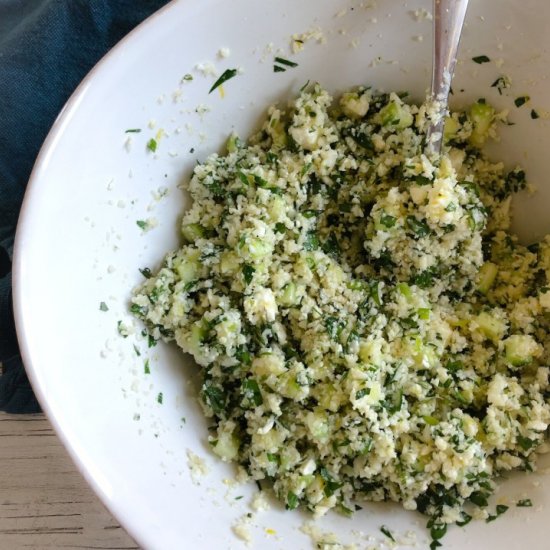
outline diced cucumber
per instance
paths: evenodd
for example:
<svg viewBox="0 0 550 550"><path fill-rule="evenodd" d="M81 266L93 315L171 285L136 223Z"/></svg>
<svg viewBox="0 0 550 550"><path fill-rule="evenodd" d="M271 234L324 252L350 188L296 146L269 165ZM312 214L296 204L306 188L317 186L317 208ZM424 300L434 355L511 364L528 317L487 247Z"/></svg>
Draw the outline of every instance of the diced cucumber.
<svg viewBox="0 0 550 550"><path fill-rule="evenodd" d="M494 120L495 110L492 106L486 103L478 102L472 105L469 112L469 117L472 123L472 132L469 139L470 144L479 148L483 146L488 137L489 131Z"/></svg>
<svg viewBox="0 0 550 550"><path fill-rule="evenodd" d="M265 354L254 359L252 363L252 369L254 373L261 377L266 377L272 375L278 376L286 372L286 368L282 357L274 354Z"/></svg>
<svg viewBox="0 0 550 550"><path fill-rule="evenodd" d="M284 433L276 428L274 428L265 434L257 433L254 434L252 440L252 447L260 450L264 450L271 453L275 453L279 451L283 443L285 438Z"/></svg>
<svg viewBox="0 0 550 550"><path fill-rule="evenodd" d="M288 141L288 137L283 123L279 118L271 118L268 128L268 132L271 136L274 149L275 148L282 148L286 147Z"/></svg>
<svg viewBox="0 0 550 550"><path fill-rule="evenodd" d="M455 119L451 117L447 117L445 121L444 128L444 141L448 141L455 138L460 127L460 123Z"/></svg>
<svg viewBox="0 0 550 550"><path fill-rule="evenodd" d="M278 300L279 304L285 307L290 307L298 303L299 299L298 298L296 285L292 281L284 287L282 292Z"/></svg>
<svg viewBox="0 0 550 550"><path fill-rule="evenodd" d="M479 332L496 343L502 338L506 330L506 324L501 320L493 316L486 312L481 312L475 319L477 323Z"/></svg>
<svg viewBox="0 0 550 550"><path fill-rule="evenodd" d="M511 363L514 366L522 366L531 363L534 357L540 353L540 347L531 335L513 335L505 340L505 352L507 361Z"/></svg>
<svg viewBox="0 0 550 550"><path fill-rule="evenodd" d="M194 323L191 329L191 332L187 339L186 343L188 349L186 350L196 358L200 357L202 354L201 346L208 332L208 328L206 323L202 320L201 320Z"/></svg>
<svg viewBox="0 0 550 550"><path fill-rule="evenodd" d="M323 443L327 442L329 438L329 428L328 419L325 411L317 409L313 412L308 412L305 418L305 423L313 439Z"/></svg>
<svg viewBox="0 0 550 550"><path fill-rule="evenodd" d="M188 283L197 279L201 269L200 262L199 264L200 251L192 249L187 249L182 255L178 255L174 260L174 267L182 283Z"/></svg>
<svg viewBox="0 0 550 550"><path fill-rule="evenodd" d="M371 341L362 341L359 345L359 352L358 354L360 359L363 363L370 364L379 365L382 359L381 346L381 340L373 340Z"/></svg>
<svg viewBox="0 0 550 550"><path fill-rule="evenodd" d="M302 386L297 381L296 372L292 371L288 371L280 377L281 384L279 388L279 391L283 396L296 401L300 401L309 395L309 386Z"/></svg>
<svg viewBox="0 0 550 550"><path fill-rule="evenodd" d="M276 195L271 198L268 205L267 211L271 221L275 223L279 221L284 217L286 206L284 199L281 197Z"/></svg>
<svg viewBox="0 0 550 550"><path fill-rule="evenodd" d="M205 229L201 225L197 223L193 223L191 224L186 224L182 226L181 231L183 238L189 243L194 243L198 239L204 237L205 233Z"/></svg>
<svg viewBox="0 0 550 550"><path fill-rule="evenodd" d="M392 101L379 111L379 119L382 126L391 126L399 130L402 130L412 125L413 121L413 117L407 105L397 103L396 101Z"/></svg>
<svg viewBox="0 0 550 550"><path fill-rule="evenodd" d="M240 445L240 439L233 433L231 433L224 431L218 433L217 441L213 446L213 452L217 455L224 461L231 461L237 458Z"/></svg>
<svg viewBox="0 0 550 550"><path fill-rule="evenodd" d="M220 270L222 274L226 275L230 275L234 274L239 270L240 266L239 258L235 253L230 251L226 251L221 254L220 263Z"/></svg>
<svg viewBox="0 0 550 550"><path fill-rule="evenodd" d="M498 268L494 263L490 262L485 262L479 271L478 278L478 291L482 293L482 294L486 294L493 285L496 278L498 272Z"/></svg>
<svg viewBox="0 0 550 550"><path fill-rule="evenodd" d="M425 320L429 320L431 311L429 308L419 308L417 311L419 319Z"/></svg>
<svg viewBox="0 0 550 550"><path fill-rule="evenodd" d="M272 248L270 244L264 240L258 238L247 236L243 244L239 249L240 252L243 257L251 261L256 262L261 260L265 257L271 252Z"/></svg>
<svg viewBox="0 0 550 550"><path fill-rule="evenodd" d="M329 410L333 412L337 412L342 403L344 399L344 394L341 392L335 389L334 385L329 383L323 383L317 397L318 401L320 407L326 410ZM319 387L322 384L318 384Z"/></svg>
<svg viewBox="0 0 550 550"><path fill-rule="evenodd" d="M240 148L242 147L242 142L238 136L234 133L232 133L229 137L226 143L226 148L228 153L232 153L236 151Z"/></svg>

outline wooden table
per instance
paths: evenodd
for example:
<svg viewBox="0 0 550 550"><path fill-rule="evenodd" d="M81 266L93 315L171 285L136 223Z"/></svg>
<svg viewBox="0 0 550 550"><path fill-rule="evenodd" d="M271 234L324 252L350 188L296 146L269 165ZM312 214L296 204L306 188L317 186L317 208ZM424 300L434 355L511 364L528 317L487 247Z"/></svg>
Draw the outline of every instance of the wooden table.
<svg viewBox="0 0 550 550"><path fill-rule="evenodd" d="M137 545L119 525L94 494L75 467L44 415L8 415L0 412L0 550L39 549L87 549L116 550L139 549Z"/></svg>

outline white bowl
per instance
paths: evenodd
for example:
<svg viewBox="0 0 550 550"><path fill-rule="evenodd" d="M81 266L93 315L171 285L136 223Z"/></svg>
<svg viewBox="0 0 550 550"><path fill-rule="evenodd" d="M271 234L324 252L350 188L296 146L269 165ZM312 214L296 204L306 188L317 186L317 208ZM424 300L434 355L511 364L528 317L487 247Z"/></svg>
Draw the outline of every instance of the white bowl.
<svg viewBox="0 0 550 550"><path fill-rule="evenodd" d="M272 102L292 98L307 80L317 80L334 93L360 83L388 90L409 90L413 98L422 99L429 82L431 23L418 9L432 9L429 0L379 2L322 1L197 0L171 3L123 40L86 78L64 108L43 147L29 184L17 233L15 268L15 312L23 357L38 398L71 455L96 492L134 538L145 548L216 548L239 547L230 525L249 511L248 503L257 488L224 484L235 472L210 454L205 443L208 428L196 401L196 367L173 347L160 344L149 350L145 341L117 335L117 321L133 323L127 309L130 292L141 278L138 268L157 265L167 250L177 246L177 222L187 201L177 185L188 176L197 159L219 149L232 129L246 137ZM546 184L550 139L546 98L550 96L550 4L536 0L471 1L455 80L453 101L458 107L482 96L501 109L507 108L515 125L501 128L502 141L493 147L493 155L511 166L520 162L539 191L534 197L518 197L515 210L517 231L528 242L549 231L550 186ZM445 548L548 548L545 507L550 500L550 479L540 474L517 474L504 483L498 495L511 501L528 496L536 505L532 508L511 508L504 518L489 524L474 522L464 529L453 527L444 541ZM384 541L379 529L383 523L401 537L409 528L417 533L419 547L426 547L425 518L392 505L376 505L348 519L331 514L321 520L320 529L337 532L343 541L369 546L358 530ZM274 506L270 511L253 514L251 530L255 548L310 548L310 541L298 528L308 516ZM212 62L219 75L225 68L242 68L242 72L225 85L225 98L207 93L215 78L195 69L198 63ZM289 50L291 34L314 30L303 51L293 56ZM300 66L280 73L273 72L273 58L277 54L294 59ZM188 451L201 457L211 471L205 477L191 471ZM491 84L501 73L511 76L513 86L501 96ZM156 154L146 151L146 143L161 127L165 131ZM158 219L158 227L143 234L135 221L148 218ZM528 93L531 103L516 109L512 99ZM492 62L478 65L470 59L484 53ZM529 118L532 107L542 115L537 121ZM226 59L217 54L224 46L231 51ZM144 374L145 359L149 358L151 374ZM186 72L194 75L193 82L182 81ZM141 133L124 133L129 128L142 128ZM153 198L166 187L167 196ZM102 301L110 308L105 312L99 309Z"/></svg>

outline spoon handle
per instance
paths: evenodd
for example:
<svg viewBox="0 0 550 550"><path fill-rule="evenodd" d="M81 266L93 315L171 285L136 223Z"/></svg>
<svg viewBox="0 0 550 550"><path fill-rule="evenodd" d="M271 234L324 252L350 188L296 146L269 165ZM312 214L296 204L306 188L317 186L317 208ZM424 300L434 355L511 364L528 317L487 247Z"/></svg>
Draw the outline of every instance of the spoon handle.
<svg viewBox="0 0 550 550"><path fill-rule="evenodd" d="M456 65L458 46L469 0L434 0L434 27L433 58L431 92L431 99L435 101L440 115L429 125L427 133L427 152L436 153L440 152L443 135L444 122L452 76Z"/></svg>

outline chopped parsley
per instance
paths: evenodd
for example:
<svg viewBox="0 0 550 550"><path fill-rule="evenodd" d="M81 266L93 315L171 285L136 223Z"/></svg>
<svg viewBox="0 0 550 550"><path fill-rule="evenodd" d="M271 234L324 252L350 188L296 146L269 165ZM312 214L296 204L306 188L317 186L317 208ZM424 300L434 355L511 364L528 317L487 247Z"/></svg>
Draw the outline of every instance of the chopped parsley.
<svg viewBox="0 0 550 550"><path fill-rule="evenodd" d="M531 499L522 499L518 501L517 500L516 506L519 507L532 507L533 505Z"/></svg>
<svg viewBox="0 0 550 550"><path fill-rule="evenodd" d="M134 344L133 347L135 353L137 357L141 356L141 353L138 347Z"/></svg>
<svg viewBox="0 0 550 550"><path fill-rule="evenodd" d="M509 508L509 507L505 505L500 504L496 506L496 513L494 514L489 515L486 520L487 523L491 522L498 518L501 515L506 512Z"/></svg>
<svg viewBox="0 0 550 550"><path fill-rule="evenodd" d="M473 57L472 60L473 61L478 64L482 64L485 63L490 62L490 58L488 56L484 55L480 55L480 56Z"/></svg>
<svg viewBox="0 0 550 550"><path fill-rule="evenodd" d="M125 130L125 133L140 133L142 130L138 128L132 128Z"/></svg>
<svg viewBox="0 0 550 550"><path fill-rule="evenodd" d="M109 309L105 302L101 301L99 306L99 310L103 312L107 312Z"/></svg>
<svg viewBox="0 0 550 550"><path fill-rule="evenodd" d="M521 96L516 98L514 101L515 106L518 108L522 106L530 100L530 97L526 95L525 96Z"/></svg>
<svg viewBox="0 0 550 550"><path fill-rule="evenodd" d="M150 374L150 360L148 359L146 359L144 363L144 373L146 374Z"/></svg>
<svg viewBox="0 0 550 550"><path fill-rule="evenodd" d="M136 223L139 228L143 230L146 230L148 227L148 222L145 220L137 220Z"/></svg>
<svg viewBox="0 0 550 550"><path fill-rule="evenodd" d="M161 392L159 392L157 396L157 403L162 404L163 404L163 393Z"/></svg>
<svg viewBox="0 0 550 550"><path fill-rule="evenodd" d="M157 141L153 138L152 138L147 142L146 146L148 150L154 153L155 152L156 152L158 145Z"/></svg>
<svg viewBox="0 0 550 550"><path fill-rule="evenodd" d="M536 119L540 118L540 116L536 110L532 109L530 113L531 120L532 119Z"/></svg>
<svg viewBox="0 0 550 550"><path fill-rule="evenodd" d="M142 275L147 279L148 279L152 277L152 273L150 269L151 268L146 267L144 268L140 268L139 270Z"/></svg>
<svg viewBox="0 0 550 550"><path fill-rule="evenodd" d="M192 81L193 79L193 75L189 73L187 73L182 77L182 81Z"/></svg>
<svg viewBox="0 0 550 550"><path fill-rule="evenodd" d="M237 75L237 69L228 69L224 71L224 72L215 82L210 89L208 93L212 93L215 89L222 85L229 80Z"/></svg>
<svg viewBox="0 0 550 550"><path fill-rule="evenodd" d="M242 269L244 279L246 284L250 284L252 282L253 276L256 270L253 266L246 264L245 264Z"/></svg>
<svg viewBox="0 0 550 550"><path fill-rule="evenodd" d="M500 95L502 95L502 91L510 87L510 79L506 76L502 76L498 77L491 85L491 87L495 87Z"/></svg>

